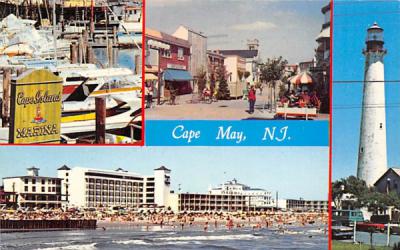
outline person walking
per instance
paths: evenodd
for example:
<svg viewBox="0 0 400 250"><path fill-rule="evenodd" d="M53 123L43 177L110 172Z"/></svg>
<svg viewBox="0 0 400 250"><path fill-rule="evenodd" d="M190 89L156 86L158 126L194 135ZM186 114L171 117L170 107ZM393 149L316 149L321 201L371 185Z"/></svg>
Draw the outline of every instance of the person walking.
<svg viewBox="0 0 400 250"><path fill-rule="evenodd" d="M146 104L146 108L150 108L152 107L153 91L152 85L150 83L146 83L145 92Z"/></svg>
<svg viewBox="0 0 400 250"><path fill-rule="evenodd" d="M249 91L248 97L249 105L249 112L250 114L254 113L254 108L256 100L256 95L254 86L252 85Z"/></svg>

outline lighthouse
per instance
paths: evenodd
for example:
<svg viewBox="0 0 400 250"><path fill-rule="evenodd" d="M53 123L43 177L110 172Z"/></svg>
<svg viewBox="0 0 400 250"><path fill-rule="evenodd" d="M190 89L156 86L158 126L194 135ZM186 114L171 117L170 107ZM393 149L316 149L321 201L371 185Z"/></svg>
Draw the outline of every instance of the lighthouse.
<svg viewBox="0 0 400 250"><path fill-rule="evenodd" d="M365 70L363 92L363 98L359 148L358 159L357 177L365 181L368 186L373 186L376 181L386 172L387 168L386 124L385 109L385 95L384 72L384 64L383 59L386 53L384 48L383 29L375 23L367 30L366 47L363 51L365 58Z"/></svg>

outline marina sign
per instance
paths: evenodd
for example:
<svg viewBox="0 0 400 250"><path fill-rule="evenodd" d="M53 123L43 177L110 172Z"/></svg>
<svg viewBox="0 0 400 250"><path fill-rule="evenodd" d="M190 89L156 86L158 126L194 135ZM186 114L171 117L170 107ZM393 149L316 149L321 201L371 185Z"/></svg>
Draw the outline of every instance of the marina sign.
<svg viewBox="0 0 400 250"><path fill-rule="evenodd" d="M60 137L61 110L62 100L62 89L63 79L55 75L50 71L43 69L38 70L28 70L18 77L12 80L11 87L11 102L10 134L9 143L25 144L42 143L60 143Z"/></svg>

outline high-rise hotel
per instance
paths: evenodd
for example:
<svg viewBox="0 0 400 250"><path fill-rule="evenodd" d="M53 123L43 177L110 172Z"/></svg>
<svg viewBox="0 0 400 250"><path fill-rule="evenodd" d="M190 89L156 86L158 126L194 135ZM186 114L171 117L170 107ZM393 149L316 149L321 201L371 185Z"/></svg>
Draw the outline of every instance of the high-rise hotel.
<svg viewBox="0 0 400 250"><path fill-rule="evenodd" d="M163 166L154 170L154 175L150 176L146 176L126 171L120 168L116 170L103 170L77 167L71 168L65 165L58 169L58 178L39 176L39 169L34 167L28 169L28 175L24 176L9 177L3 178L4 191L12 192L16 193L18 205L24 207L43 207L48 208L65 207L92 208L118 206L135 209L142 207L162 207L167 205L170 188L170 170Z"/></svg>

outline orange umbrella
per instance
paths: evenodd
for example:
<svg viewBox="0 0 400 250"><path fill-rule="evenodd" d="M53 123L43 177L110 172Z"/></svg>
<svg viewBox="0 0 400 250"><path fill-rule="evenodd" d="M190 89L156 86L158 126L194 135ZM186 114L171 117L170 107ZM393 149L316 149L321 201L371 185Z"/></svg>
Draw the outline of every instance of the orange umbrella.
<svg viewBox="0 0 400 250"><path fill-rule="evenodd" d="M291 84L297 84L295 85L306 84L312 84L314 81L311 75L307 72L302 72L288 79Z"/></svg>

